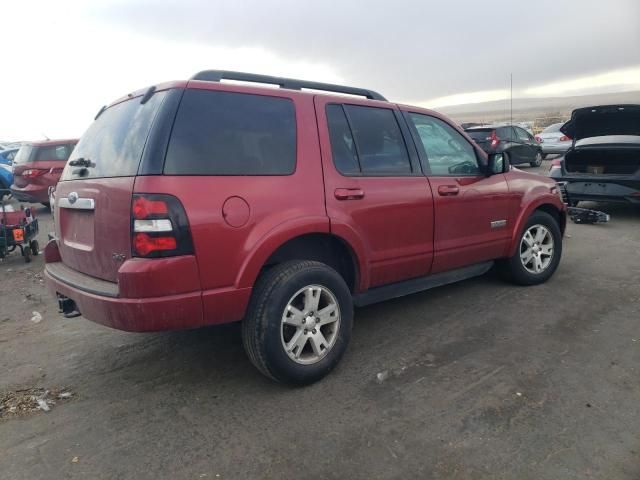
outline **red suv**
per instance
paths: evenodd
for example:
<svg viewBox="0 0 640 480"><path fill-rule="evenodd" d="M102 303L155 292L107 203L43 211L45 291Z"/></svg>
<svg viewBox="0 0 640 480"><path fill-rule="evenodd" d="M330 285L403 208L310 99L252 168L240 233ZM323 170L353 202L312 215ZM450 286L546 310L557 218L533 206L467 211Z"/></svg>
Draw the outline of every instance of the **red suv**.
<svg viewBox="0 0 640 480"><path fill-rule="evenodd" d="M268 377L288 383L307 384L322 378L339 362L350 339L354 308L486 273L494 263L517 284L531 285L544 282L553 274L560 261L566 214L553 180L510 168L506 154L485 155L455 124L434 111L391 103L371 90L232 72L204 71L187 81L167 83L132 93L103 108L74 151L56 191L55 239L45 247L47 282L66 316L84 315L88 319L125 331L152 331L189 328L242 320L244 345L253 364ZM247 82L269 83L281 87L247 86ZM242 80L244 84L226 83L223 79Z"/></svg>
<svg viewBox="0 0 640 480"><path fill-rule="evenodd" d="M55 186L60 178L66 162L78 140L71 139L69 140L50 140L23 144L14 158L13 168L14 182L11 186L11 191L14 197L20 201L39 203L49 206L49 195L48 191L50 186Z"/></svg>

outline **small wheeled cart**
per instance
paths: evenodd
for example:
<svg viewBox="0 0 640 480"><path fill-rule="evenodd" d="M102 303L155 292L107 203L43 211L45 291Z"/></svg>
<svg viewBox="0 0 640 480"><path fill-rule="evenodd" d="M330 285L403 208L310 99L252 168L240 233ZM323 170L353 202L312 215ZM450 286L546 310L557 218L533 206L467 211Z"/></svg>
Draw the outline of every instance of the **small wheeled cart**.
<svg viewBox="0 0 640 480"><path fill-rule="evenodd" d="M27 263L31 261L32 255L38 255L39 251L39 247L36 237L38 233L38 222L30 208L21 208L16 210L4 200L0 200L0 259L2 259L17 248L19 248L24 259ZM4 190L0 190L0 198L5 193L10 193L10 191Z"/></svg>

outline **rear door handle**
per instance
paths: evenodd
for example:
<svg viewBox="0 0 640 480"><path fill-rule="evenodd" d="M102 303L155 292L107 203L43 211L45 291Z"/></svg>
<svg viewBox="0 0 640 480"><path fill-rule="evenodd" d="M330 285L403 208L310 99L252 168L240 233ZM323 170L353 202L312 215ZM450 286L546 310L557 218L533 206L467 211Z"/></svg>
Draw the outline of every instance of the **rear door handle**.
<svg viewBox="0 0 640 480"><path fill-rule="evenodd" d="M337 188L334 192L335 198L339 200L355 200L364 198L364 190L357 188Z"/></svg>
<svg viewBox="0 0 640 480"><path fill-rule="evenodd" d="M438 193L442 196L453 196L458 194L459 192L459 187L455 185L440 185L438 188Z"/></svg>

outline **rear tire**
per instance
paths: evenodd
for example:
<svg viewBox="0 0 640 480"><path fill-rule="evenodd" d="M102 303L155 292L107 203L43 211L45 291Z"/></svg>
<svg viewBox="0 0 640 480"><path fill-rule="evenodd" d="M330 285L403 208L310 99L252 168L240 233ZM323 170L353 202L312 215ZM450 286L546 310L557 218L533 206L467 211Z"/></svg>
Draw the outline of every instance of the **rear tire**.
<svg viewBox="0 0 640 480"><path fill-rule="evenodd" d="M350 340L353 317L353 304L351 294L343 278L334 270L323 263L312 261L289 261L273 267L261 275L254 288L247 314L242 326L243 343L248 356L261 373L279 382L296 385L308 385L326 376L339 362L346 350Z"/></svg>
<svg viewBox="0 0 640 480"><path fill-rule="evenodd" d="M512 282L521 285L534 285L546 282L553 274L557 268L561 258L562 250L562 235L556 220L546 212L535 211L528 219L519 237L516 251L512 257L502 260L498 265L503 276Z"/></svg>
<svg viewBox="0 0 640 480"><path fill-rule="evenodd" d="M543 155L539 150L536 154L536 157L534 161L530 163L530 166L536 168L541 166L542 164L543 159Z"/></svg>
<svg viewBox="0 0 640 480"><path fill-rule="evenodd" d="M29 247L33 256L38 256L39 254L39 244L37 240L32 240L29 245Z"/></svg>

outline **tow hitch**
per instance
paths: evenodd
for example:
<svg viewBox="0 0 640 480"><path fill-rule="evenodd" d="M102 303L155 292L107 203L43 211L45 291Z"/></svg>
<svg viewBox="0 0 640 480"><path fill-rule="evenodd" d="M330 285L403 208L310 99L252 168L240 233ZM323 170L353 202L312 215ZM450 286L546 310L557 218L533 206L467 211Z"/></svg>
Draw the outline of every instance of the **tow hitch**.
<svg viewBox="0 0 640 480"><path fill-rule="evenodd" d="M59 306L59 312L62 313L65 318L72 318L77 317L81 315L80 311L77 308L75 302L71 299L67 297L57 293L58 302Z"/></svg>

